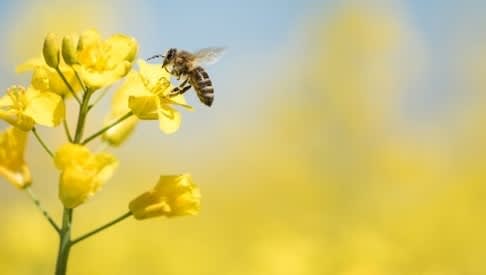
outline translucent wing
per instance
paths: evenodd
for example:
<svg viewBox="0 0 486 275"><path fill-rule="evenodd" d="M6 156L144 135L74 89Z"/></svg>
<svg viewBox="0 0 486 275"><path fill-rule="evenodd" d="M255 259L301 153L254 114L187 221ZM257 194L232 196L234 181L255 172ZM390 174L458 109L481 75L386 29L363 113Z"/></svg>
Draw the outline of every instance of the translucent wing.
<svg viewBox="0 0 486 275"><path fill-rule="evenodd" d="M208 48L200 49L194 53L195 58L197 63L202 64L208 65L216 63L218 61L225 51L225 47L210 47Z"/></svg>

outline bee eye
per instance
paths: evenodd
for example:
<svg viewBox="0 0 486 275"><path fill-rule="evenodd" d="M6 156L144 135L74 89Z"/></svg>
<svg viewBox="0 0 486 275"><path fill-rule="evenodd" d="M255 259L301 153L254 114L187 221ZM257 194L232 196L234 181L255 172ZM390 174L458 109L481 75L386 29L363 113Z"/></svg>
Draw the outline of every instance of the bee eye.
<svg viewBox="0 0 486 275"><path fill-rule="evenodd" d="M174 57L175 53L175 49L170 49L167 54L167 59L172 59Z"/></svg>

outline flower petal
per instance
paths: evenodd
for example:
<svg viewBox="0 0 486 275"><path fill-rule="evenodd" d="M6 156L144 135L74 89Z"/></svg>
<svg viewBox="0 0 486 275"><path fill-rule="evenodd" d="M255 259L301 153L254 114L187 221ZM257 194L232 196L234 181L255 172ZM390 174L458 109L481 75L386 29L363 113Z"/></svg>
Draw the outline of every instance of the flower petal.
<svg viewBox="0 0 486 275"><path fill-rule="evenodd" d="M43 66L38 66L33 69L33 70L31 83L34 88L40 91L46 91L50 88L49 73L47 68Z"/></svg>
<svg viewBox="0 0 486 275"><path fill-rule="evenodd" d="M59 197L65 207L70 208L76 207L84 202L98 191L103 184L111 177L118 164L117 160L111 155L107 153L93 154L87 147L77 144L66 144L60 148L56 154L54 159L57 167L61 170Z"/></svg>
<svg viewBox="0 0 486 275"><path fill-rule="evenodd" d="M133 132L139 120L136 116L131 116L131 117L111 128L103 134L102 139L108 143L113 146L118 146L122 144ZM116 120L116 118L111 119L107 121L106 125Z"/></svg>
<svg viewBox="0 0 486 275"><path fill-rule="evenodd" d="M129 107L139 119L146 120L153 120L158 119L158 102L159 100L157 96L130 96L129 98L128 105Z"/></svg>
<svg viewBox="0 0 486 275"><path fill-rule="evenodd" d="M0 97L0 107L8 107L12 106L13 102L11 97L7 95L3 95L5 96Z"/></svg>
<svg viewBox="0 0 486 275"><path fill-rule="evenodd" d="M107 61L107 66L110 67L116 66L119 62L123 61L127 61L131 63L135 58L137 54L138 49L138 45L135 39L129 36L121 34L115 34L109 38L105 41L105 45L109 50L109 57L110 57Z"/></svg>
<svg viewBox="0 0 486 275"><path fill-rule="evenodd" d="M159 127L163 132L167 134L171 134L175 132L179 129L181 122L181 116L179 112L173 108L167 105L163 105L159 108L158 113L159 123Z"/></svg>
<svg viewBox="0 0 486 275"><path fill-rule="evenodd" d="M83 32L80 36L78 43L78 56L77 56L79 63L83 65L88 67L95 66L101 54L101 50L102 42L100 34L95 30L91 29Z"/></svg>
<svg viewBox="0 0 486 275"><path fill-rule="evenodd" d="M18 170L11 170L7 169L4 167L0 166L0 176L2 176L10 183L16 187L20 189L23 189L31 185L32 181L31 174L29 168L25 165L21 165Z"/></svg>
<svg viewBox="0 0 486 275"><path fill-rule="evenodd" d="M91 157L91 153L87 147L77 144L68 143L61 146L57 151L54 157L54 161L57 168L61 170L66 168L68 166L73 165L77 165L85 161Z"/></svg>
<svg viewBox="0 0 486 275"><path fill-rule="evenodd" d="M129 208L134 217L139 220L158 216L162 216L171 217L187 215L194 215L198 213L200 208L200 195L198 187L194 184L190 175L188 174L179 175L161 176L156 186L151 190L140 195L129 203Z"/></svg>
<svg viewBox="0 0 486 275"><path fill-rule="evenodd" d="M100 36L95 30L90 30L81 34L78 45L77 58L79 65L75 66L86 85L91 90L95 90L112 84L119 79L127 75L132 67L132 63L137 53L138 47L137 42L132 38L128 36L120 34L115 35L109 38L105 41L102 41Z"/></svg>
<svg viewBox="0 0 486 275"><path fill-rule="evenodd" d="M17 73L21 73L33 70L36 67L46 65L43 59L44 58L32 58L21 64L16 67L16 71Z"/></svg>
<svg viewBox="0 0 486 275"><path fill-rule="evenodd" d="M145 89L138 73L132 71L127 76L121 87L118 88L113 97L110 112L106 117L104 122L104 126L108 126L130 111L128 104L129 97L132 95L137 94L136 91L145 90ZM102 139L113 146L119 146L131 135L138 121L137 116L131 116L131 117L111 128L103 134Z"/></svg>
<svg viewBox="0 0 486 275"><path fill-rule="evenodd" d="M124 61L119 63L116 67L110 70L105 70L97 71L87 67L75 65L81 78L84 82L86 86L90 88L90 90L97 90L104 87L111 85L118 80L123 77L127 75L127 74L131 69L131 65L128 61Z"/></svg>
<svg viewBox="0 0 486 275"><path fill-rule="evenodd" d="M95 188L99 188L101 184L109 180L112 176L115 170L118 165L118 162L115 157L114 158L111 154L105 153L100 153L95 156L94 166L98 169L97 170L96 180L98 184ZM98 189L94 190L95 191Z"/></svg>
<svg viewBox="0 0 486 275"><path fill-rule="evenodd" d="M108 154L100 154L90 161L82 165L70 165L65 168L61 174L59 196L65 207L70 208L74 208L85 202L89 198L95 194L100 188L112 175L117 166L117 162L115 158Z"/></svg>
<svg viewBox="0 0 486 275"><path fill-rule="evenodd" d="M20 112L14 111L8 111L0 110L0 119L1 119L5 121L11 125L23 131L30 131L34 127L35 123L32 117L26 115Z"/></svg>
<svg viewBox="0 0 486 275"><path fill-rule="evenodd" d="M32 86L41 91L48 91L53 92L62 96L65 95L71 95L68 86L64 82L56 70L46 65L43 59L37 58L36 59L32 59L16 67L16 71L20 73L28 71L33 71L32 78L31 82ZM71 67L61 62L59 66L60 70L63 74L66 79L71 86L77 93L81 88L79 82L75 76L74 72Z"/></svg>
<svg viewBox="0 0 486 275"><path fill-rule="evenodd" d="M129 209L136 219L140 220L155 217L162 216L171 211L171 209L167 202L162 200L152 191L150 191L142 194L133 200L129 204Z"/></svg>
<svg viewBox="0 0 486 275"><path fill-rule="evenodd" d="M36 96L32 97L30 103L25 110L25 114L33 118L35 122L41 125L52 127L59 125L65 117L65 109L64 102L60 96L54 93L50 92L39 92ZM28 89L35 89L32 87Z"/></svg>
<svg viewBox="0 0 486 275"><path fill-rule="evenodd" d="M111 71L113 75L114 78L116 78L116 80L125 76L129 73L132 67L132 64L128 61L123 61L119 63L118 63L116 67Z"/></svg>
<svg viewBox="0 0 486 275"><path fill-rule="evenodd" d="M30 171L24 160L24 156L27 140L27 133L14 127L10 127L1 133L0 134L0 176L2 176L11 184L18 188L25 188L31 184L31 176Z"/></svg>
<svg viewBox="0 0 486 275"><path fill-rule="evenodd" d="M50 68L47 68L49 83L49 91L57 94L63 96L70 96L71 94L69 88L65 83L60 76L58 72ZM81 90L81 86L72 68L61 63L60 69L62 73L68 82L75 92L79 92Z"/></svg>
<svg viewBox="0 0 486 275"><path fill-rule="evenodd" d="M88 199L88 197L92 196L93 192L92 192L94 184L93 178L94 178L96 171L92 170L82 169L85 167L79 166L68 166L61 174L60 178L60 182L59 197L63 204L67 208L74 208L78 206Z"/></svg>
<svg viewBox="0 0 486 275"><path fill-rule="evenodd" d="M162 79L166 81L162 82L164 86L159 88L162 88L167 91L171 83L169 81L171 77L170 73L166 70L162 68L160 64L150 64L143 60L138 60L137 62L139 66L140 70L140 74L144 82L145 86L149 89L153 89L157 84L161 82Z"/></svg>

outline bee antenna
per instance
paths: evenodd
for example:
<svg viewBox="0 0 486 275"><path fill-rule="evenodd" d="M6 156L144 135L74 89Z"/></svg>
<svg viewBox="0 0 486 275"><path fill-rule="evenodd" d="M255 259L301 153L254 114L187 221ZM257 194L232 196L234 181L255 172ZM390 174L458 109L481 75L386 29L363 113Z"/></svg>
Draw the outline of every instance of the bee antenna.
<svg viewBox="0 0 486 275"><path fill-rule="evenodd" d="M151 57L146 59L146 61L149 61L156 58L163 58L166 56L160 55L155 55Z"/></svg>

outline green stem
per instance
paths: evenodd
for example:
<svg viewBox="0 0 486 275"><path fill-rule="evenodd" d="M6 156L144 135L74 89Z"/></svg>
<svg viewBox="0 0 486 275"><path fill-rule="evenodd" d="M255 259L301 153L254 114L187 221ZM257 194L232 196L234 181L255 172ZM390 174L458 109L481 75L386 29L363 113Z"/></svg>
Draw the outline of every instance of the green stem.
<svg viewBox="0 0 486 275"><path fill-rule="evenodd" d="M84 92L88 92L88 90L85 86L78 73L74 68L73 66L72 69L74 72L77 79L80 84L80 85Z"/></svg>
<svg viewBox="0 0 486 275"><path fill-rule="evenodd" d="M72 142L73 141L72 136L70 132L68 124L66 119L63 120L63 125L66 136L67 137L69 142Z"/></svg>
<svg viewBox="0 0 486 275"><path fill-rule="evenodd" d="M60 241L58 254L56 264L56 275L65 275L67 270L67 266L70 250L72 245L71 238L71 233L73 210L74 209L64 208L62 226L60 234ZM74 143L79 144L82 138L84 128L87 114L88 112L87 108L89 105L89 100L91 95L90 91L83 93L83 98L80 107L74 140L73 141Z"/></svg>
<svg viewBox="0 0 486 275"><path fill-rule="evenodd" d="M89 91L84 93L79 112L77 124L74 140L73 140L75 144L80 144L83 135L85 123L88 111L89 104L89 100L92 94L93 93Z"/></svg>
<svg viewBox="0 0 486 275"><path fill-rule="evenodd" d="M71 209L65 208L63 214L63 223L62 228L60 234L60 242L58 255L56 265L56 270L55 275L65 275L67 270L67 266L70 250L72 245L71 242L71 232L72 220L73 210Z"/></svg>
<svg viewBox="0 0 486 275"><path fill-rule="evenodd" d="M132 214L130 211L128 212L106 224L92 231L87 233L76 239L71 242L71 245L73 245L102 231L110 227L127 218L131 216Z"/></svg>
<svg viewBox="0 0 486 275"><path fill-rule="evenodd" d="M45 143L42 139L37 132L38 131L34 128L33 127L32 131L34 134L34 135L44 149L50 156L51 157L53 157L53 153L52 152Z"/></svg>
<svg viewBox="0 0 486 275"><path fill-rule="evenodd" d="M56 231L56 232L61 233L61 230L54 220L51 217L48 213L41 205L39 200L35 194L33 192L30 187L28 187L24 190L27 192L31 199L44 216Z"/></svg>
<svg viewBox="0 0 486 275"><path fill-rule="evenodd" d="M105 87L102 91L97 92L99 95L94 100L92 104L91 103L88 109L91 110L95 105L100 102L102 98L103 100L103 98L108 92L111 86L107 86L109 87Z"/></svg>
<svg viewBox="0 0 486 275"><path fill-rule="evenodd" d="M117 125L133 115L133 113L134 112L130 111L112 123L106 126L97 132L93 134L84 140L81 144L85 145L86 144L97 137L101 135L113 127Z"/></svg>
<svg viewBox="0 0 486 275"><path fill-rule="evenodd" d="M76 94L74 90L67 80L64 75L59 68L58 66L56 69L56 70L65 84L68 88L71 93L78 103L81 104L81 102L79 98Z"/></svg>

